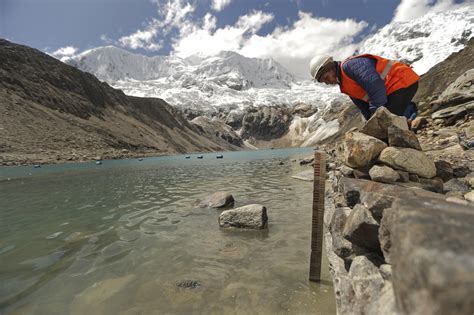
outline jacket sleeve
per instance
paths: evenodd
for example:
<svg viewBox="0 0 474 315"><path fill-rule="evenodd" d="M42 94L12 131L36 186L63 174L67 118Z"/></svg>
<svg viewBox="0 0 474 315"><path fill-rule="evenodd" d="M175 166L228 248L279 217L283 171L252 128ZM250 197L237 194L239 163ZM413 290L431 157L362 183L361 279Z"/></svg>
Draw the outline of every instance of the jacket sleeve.
<svg viewBox="0 0 474 315"><path fill-rule="evenodd" d="M343 66L344 72L353 80L363 88L367 93L369 97L369 109L372 114L378 107L383 106L387 103L387 98L385 84L376 70L376 62L374 59L366 57L358 57L360 58L349 59Z"/></svg>
<svg viewBox="0 0 474 315"><path fill-rule="evenodd" d="M372 113L369 109L369 104L361 100L357 99L351 97L351 99L356 106L360 111L366 120L367 120L371 117Z"/></svg>

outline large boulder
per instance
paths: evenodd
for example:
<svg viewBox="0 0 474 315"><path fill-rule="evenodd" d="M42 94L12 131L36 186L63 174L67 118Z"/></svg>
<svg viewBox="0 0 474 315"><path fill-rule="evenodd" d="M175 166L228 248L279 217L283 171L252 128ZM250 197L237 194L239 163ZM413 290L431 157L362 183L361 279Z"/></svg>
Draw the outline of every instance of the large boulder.
<svg viewBox="0 0 474 315"><path fill-rule="evenodd" d="M388 142L389 146L402 147L411 148L422 151L422 149L417 137L413 131L401 129L395 126L389 126L388 129Z"/></svg>
<svg viewBox="0 0 474 315"><path fill-rule="evenodd" d="M388 147L382 151L379 158L379 161L395 169L405 171L416 174L422 177L429 178L433 178L436 174L436 168L434 163L427 155L420 151L410 148Z"/></svg>
<svg viewBox="0 0 474 315"><path fill-rule="evenodd" d="M374 252L380 252L380 246L378 238L378 232L379 224L372 216L369 210L360 204L357 204L350 213L344 226L343 235L349 241L356 245L370 250Z"/></svg>
<svg viewBox="0 0 474 315"><path fill-rule="evenodd" d="M472 315L474 310L474 248L472 240L474 239L474 207L461 205L428 198L407 198L395 201L392 207L396 209L391 231L391 256L393 272L392 278L397 305L402 313L409 314L426 314L441 315L447 314Z"/></svg>
<svg viewBox="0 0 474 315"><path fill-rule="evenodd" d="M228 192L223 191L219 191L212 194L206 197L199 201L199 207L203 208L207 207L214 208L220 208L228 206L230 206L234 203L234 199L233 195Z"/></svg>
<svg viewBox="0 0 474 315"><path fill-rule="evenodd" d="M353 168L366 167L371 164L376 160L379 155L387 146L384 142L374 137L366 135L362 133L358 132L350 132L346 133L343 144L343 155L344 163L349 166Z"/></svg>
<svg viewBox="0 0 474 315"><path fill-rule="evenodd" d="M372 116L361 129L361 133L375 137L386 142L388 141L388 127L395 126L403 130L408 130L408 126L406 118L391 113L388 109L384 107L379 107L376 111Z"/></svg>
<svg viewBox="0 0 474 315"><path fill-rule="evenodd" d="M465 103L474 100L474 69L470 69L465 72L461 75L444 90L436 101L432 103L433 108L434 112L436 109L445 108L454 105Z"/></svg>
<svg viewBox="0 0 474 315"><path fill-rule="evenodd" d="M231 210L223 211L218 218L219 226L225 228L230 227L250 229L263 229L267 227L267 223L268 219L267 214L266 207L258 204L249 205L237 208Z"/></svg>
<svg viewBox="0 0 474 315"><path fill-rule="evenodd" d="M372 180L374 181L386 183L393 183L397 181L400 177L400 175L396 171L391 168L387 166L383 166L375 165L369 170L369 174Z"/></svg>

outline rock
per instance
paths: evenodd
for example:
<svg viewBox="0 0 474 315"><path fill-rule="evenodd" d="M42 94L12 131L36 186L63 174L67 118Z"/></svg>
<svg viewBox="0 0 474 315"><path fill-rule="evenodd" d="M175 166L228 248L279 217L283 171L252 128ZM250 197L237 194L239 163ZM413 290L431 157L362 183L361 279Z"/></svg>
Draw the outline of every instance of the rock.
<svg viewBox="0 0 474 315"><path fill-rule="evenodd" d="M380 224L383 215L383 211L388 208L390 208L395 198L392 196L387 195L375 192L370 194L362 194L361 201L362 205L368 209L371 213L374 219Z"/></svg>
<svg viewBox="0 0 474 315"><path fill-rule="evenodd" d="M267 222L268 220L266 208L264 206L257 204L253 204L230 210L224 211L219 216L218 220L220 227L231 227L253 229L263 229L267 227Z"/></svg>
<svg viewBox="0 0 474 315"><path fill-rule="evenodd" d="M427 119L425 117L419 116L418 115L411 123L411 130L416 132L417 131L423 129L428 123Z"/></svg>
<svg viewBox="0 0 474 315"><path fill-rule="evenodd" d="M374 165L369 171L370 178L374 181L385 183L393 183L397 181L400 177L398 173L391 168L387 166L382 166Z"/></svg>
<svg viewBox="0 0 474 315"><path fill-rule="evenodd" d="M458 178L461 178L467 176L470 172L470 168L467 166L461 166L453 169L453 175Z"/></svg>
<svg viewBox="0 0 474 315"><path fill-rule="evenodd" d="M422 150L419 142L417 137L412 131L408 130L403 130L395 126L389 126L388 129L388 142L389 146L401 147L408 148L412 148L418 150Z"/></svg>
<svg viewBox="0 0 474 315"><path fill-rule="evenodd" d="M451 197L447 197L446 200L448 202L456 203L457 204L467 205L470 203L463 198L456 197L450 196Z"/></svg>
<svg viewBox="0 0 474 315"><path fill-rule="evenodd" d="M474 188L474 176L472 177L466 177L466 183L470 185L471 188Z"/></svg>
<svg viewBox="0 0 474 315"><path fill-rule="evenodd" d="M352 253L352 243L345 239L342 234L343 229L349 215L351 211L351 209L347 207L339 207L341 208L336 208L332 217L329 227L331 233L333 249L334 253L340 257L345 258L349 257Z"/></svg>
<svg viewBox="0 0 474 315"><path fill-rule="evenodd" d="M395 296L393 290L392 284L386 280L382 289L377 296L372 299L369 304L365 306L365 314L373 314L394 315L399 315L398 308L397 310Z"/></svg>
<svg viewBox="0 0 474 315"><path fill-rule="evenodd" d="M465 206L428 198L409 198L395 201L392 208L397 209L391 233L392 248L391 253L393 272L392 276L393 286L398 306L401 313L410 314L462 314L471 315L474 308L474 277L474 248L472 241L474 237L474 212L472 206Z"/></svg>
<svg viewBox="0 0 474 315"><path fill-rule="evenodd" d="M198 281L194 280L181 280L176 283L176 286L180 288L194 289L200 287L201 285Z"/></svg>
<svg viewBox="0 0 474 315"><path fill-rule="evenodd" d="M472 83L474 79L474 69L470 69L465 72L454 80L441 94L437 100L432 103L433 111L443 108L451 106L468 102L474 99L474 87Z"/></svg>
<svg viewBox="0 0 474 315"><path fill-rule="evenodd" d="M308 181L314 181L314 171L312 168L311 170L307 170L299 173L292 176L291 177L299 180Z"/></svg>
<svg viewBox="0 0 474 315"><path fill-rule="evenodd" d="M380 292L384 285L384 281L377 267L365 256L359 256L353 259L349 272L349 276L351 279L354 290L358 308L363 308L373 300ZM362 309L360 313L366 313Z"/></svg>
<svg viewBox="0 0 474 315"><path fill-rule="evenodd" d="M410 173L416 174L422 177L429 178L433 178L436 174L436 168L434 163L427 155L420 151L410 148L405 148L387 147L380 153L379 161L390 166L395 169L406 171Z"/></svg>
<svg viewBox="0 0 474 315"><path fill-rule="evenodd" d="M223 207L230 206L234 203L234 197L230 193L222 191L211 194L211 195L208 196L201 201L199 203L199 207L203 208L207 207L214 208L219 208Z"/></svg>
<svg viewBox="0 0 474 315"><path fill-rule="evenodd" d="M467 201L472 202L474 202L474 190L471 190L471 191L465 194L464 197Z"/></svg>
<svg viewBox="0 0 474 315"><path fill-rule="evenodd" d="M413 174L409 174L409 180L413 182L420 182L420 180L418 176L419 175Z"/></svg>
<svg viewBox="0 0 474 315"><path fill-rule="evenodd" d="M443 160L437 160L439 161L435 161L436 171L436 176L440 178L445 182L453 178L453 169L451 163L448 162Z"/></svg>
<svg viewBox="0 0 474 315"><path fill-rule="evenodd" d="M397 172L399 175L399 181L402 182L408 182L410 180L409 175L409 173L404 171L397 170Z"/></svg>
<svg viewBox="0 0 474 315"><path fill-rule="evenodd" d="M310 157L312 158L307 158L300 160L299 164L302 165L304 165L309 164L314 162L314 157Z"/></svg>
<svg viewBox="0 0 474 315"><path fill-rule="evenodd" d="M379 269L379 271L382 276L384 280L391 281L392 275L392 266L389 264L382 264Z"/></svg>
<svg viewBox="0 0 474 315"><path fill-rule="evenodd" d="M345 176L347 177L352 176L353 176L354 169L351 168L345 165L342 165L340 168L341 173Z"/></svg>
<svg viewBox="0 0 474 315"><path fill-rule="evenodd" d="M346 221L343 232L343 236L348 240L354 244L361 247L369 249L375 252L380 252L380 245L378 239L378 231L379 225L370 212L362 205L359 204L354 207Z"/></svg>
<svg viewBox="0 0 474 315"><path fill-rule="evenodd" d="M439 177L435 177L431 179L421 178L420 179L421 188L424 189L434 192L439 193L443 193L443 183L442 179L438 178Z"/></svg>
<svg viewBox="0 0 474 315"><path fill-rule="evenodd" d="M433 123L436 125L442 125L444 123L444 119L438 118L439 119L434 119Z"/></svg>
<svg viewBox="0 0 474 315"><path fill-rule="evenodd" d="M381 248L385 261L390 264L393 262L390 255L391 253L392 242L391 237L391 231L396 214L396 209L388 208L383 211L383 216L380 222L379 235L378 235Z"/></svg>
<svg viewBox="0 0 474 315"><path fill-rule="evenodd" d="M474 101L470 101L472 102L465 103L463 104L450 107L437 111L436 112L432 114L432 118L437 119L441 118L445 120L444 124L447 126L451 126L452 125L458 120L462 118L468 113L472 113L474 110Z"/></svg>
<svg viewBox="0 0 474 315"><path fill-rule="evenodd" d="M456 178L454 178L444 183L443 188L444 192L448 192L457 191L464 193L469 191L470 190L467 184L464 182Z"/></svg>
<svg viewBox="0 0 474 315"><path fill-rule="evenodd" d="M371 179L369 174L366 173L359 170L354 170L353 173L354 177L358 179L365 179L369 180Z"/></svg>
<svg viewBox="0 0 474 315"><path fill-rule="evenodd" d="M379 107L376 111L363 127L362 126L361 132L365 134L379 139L386 142L388 141L388 128L391 126L395 126L403 130L408 130L408 125L405 117L398 116L392 113L384 107Z"/></svg>
<svg viewBox="0 0 474 315"><path fill-rule="evenodd" d="M346 133L343 143L343 155L344 163L349 166L353 168L365 167L369 165L375 161L379 155L387 146L384 142L374 137L363 134L359 132L352 132L350 133Z"/></svg>

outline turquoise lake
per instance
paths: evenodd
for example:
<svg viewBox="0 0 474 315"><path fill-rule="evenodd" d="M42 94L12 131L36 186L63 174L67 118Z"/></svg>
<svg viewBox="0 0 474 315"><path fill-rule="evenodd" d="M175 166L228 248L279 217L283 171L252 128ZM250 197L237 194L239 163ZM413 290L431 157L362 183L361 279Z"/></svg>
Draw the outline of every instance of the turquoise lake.
<svg viewBox="0 0 474 315"><path fill-rule="evenodd" d="M299 165L298 159L311 156L314 150L307 148L209 153L199 159L193 153L188 160L182 155L138 159L103 161L102 166L92 163L12 167L0 167L0 314L269 314L336 314L336 309L332 284L325 256L323 260L323 282L308 282L313 184L291 178L294 174L311 168ZM236 200L235 207L252 203L266 205L269 219L268 229L260 231L230 230L219 228L217 219L222 210L195 207L196 200L221 190L231 192ZM181 288L175 284L187 280L197 281L197 288ZM216 154L224 154L224 159L216 159Z"/></svg>

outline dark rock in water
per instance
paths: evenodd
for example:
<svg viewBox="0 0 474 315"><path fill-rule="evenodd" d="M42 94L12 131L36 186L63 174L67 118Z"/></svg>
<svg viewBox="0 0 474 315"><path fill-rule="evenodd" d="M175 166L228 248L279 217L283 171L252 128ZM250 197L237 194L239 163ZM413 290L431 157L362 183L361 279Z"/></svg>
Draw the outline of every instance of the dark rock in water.
<svg viewBox="0 0 474 315"><path fill-rule="evenodd" d="M380 246L378 238L378 231L379 225L370 212L362 205L359 204L354 207L349 216L344 227L343 234L345 238L358 246L369 249L375 252L380 252Z"/></svg>
<svg viewBox="0 0 474 315"><path fill-rule="evenodd" d="M310 157L312 158L307 158L300 160L299 164L302 165L304 165L309 164L314 162L314 157Z"/></svg>
<svg viewBox="0 0 474 315"><path fill-rule="evenodd" d="M453 175L458 178L461 178L467 176L470 172L470 168L467 166L461 166L453 169Z"/></svg>
<svg viewBox="0 0 474 315"><path fill-rule="evenodd" d="M203 157L204 156L201 155L197 156L197 159L203 159Z"/></svg>
<svg viewBox="0 0 474 315"><path fill-rule="evenodd" d="M219 226L226 228L231 227L249 229L263 229L267 227L267 223L268 219L266 209L263 205L256 204L249 205L230 210L223 211L218 218Z"/></svg>
<svg viewBox="0 0 474 315"><path fill-rule="evenodd" d="M472 241L474 237L474 212L472 206L465 206L428 198L409 199L397 200L393 206L396 214L391 231L391 240L392 244L391 253L393 273L392 275L394 291L401 314L433 314L437 315L452 314L462 314L471 315L474 309L474 247Z"/></svg>
<svg viewBox="0 0 474 315"><path fill-rule="evenodd" d="M436 171L436 176L442 179L443 181L444 182L449 181L452 177L453 179L453 169L451 163L448 162L443 160L437 160L439 161L435 161Z"/></svg>
<svg viewBox="0 0 474 315"><path fill-rule="evenodd" d="M388 141L388 128L392 126L398 127L400 129L404 130L408 130L408 125L405 117L398 116L392 113L384 107L379 107L376 111L363 127L362 126L361 132L365 134L376 138L386 142Z"/></svg>
<svg viewBox="0 0 474 315"><path fill-rule="evenodd" d="M176 284L177 287L182 288L194 289L200 287L201 285L198 281L194 280L180 280L182 281L178 281Z"/></svg>
<svg viewBox="0 0 474 315"><path fill-rule="evenodd" d="M389 126L388 129L388 140L389 146L411 148L422 151L422 149L417 137L412 131L408 130L403 130L395 126Z"/></svg>
<svg viewBox="0 0 474 315"><path fill-rule="evenodd" d="M234 199L233 195L228 192L222 191L220 191L212 194L206 197L198 203L201 208L209 207L212 208L219 208L223 207L230 206L234 203Z"/></svg>
<svg viewBox="0 0 474 315"><path fill-rule="evenodd" d="M185 159L190 159L191 157L190 156L186 156Z"/></svg>
<svg viewBox="0 0 474 315"><path fill-rule="evenodd" d="M217 160L218 159L222 159L223 157L223 155L216 155Z"/></svg>
<svg viewBox="0 0 474 315"><path fill-rule="evenodd" d="M470 190L468 185L463 181L456 178L454 178L444 183L443 188L444 192L451 192L455 191L464 192L462 193L467 192Z"/></svg>

